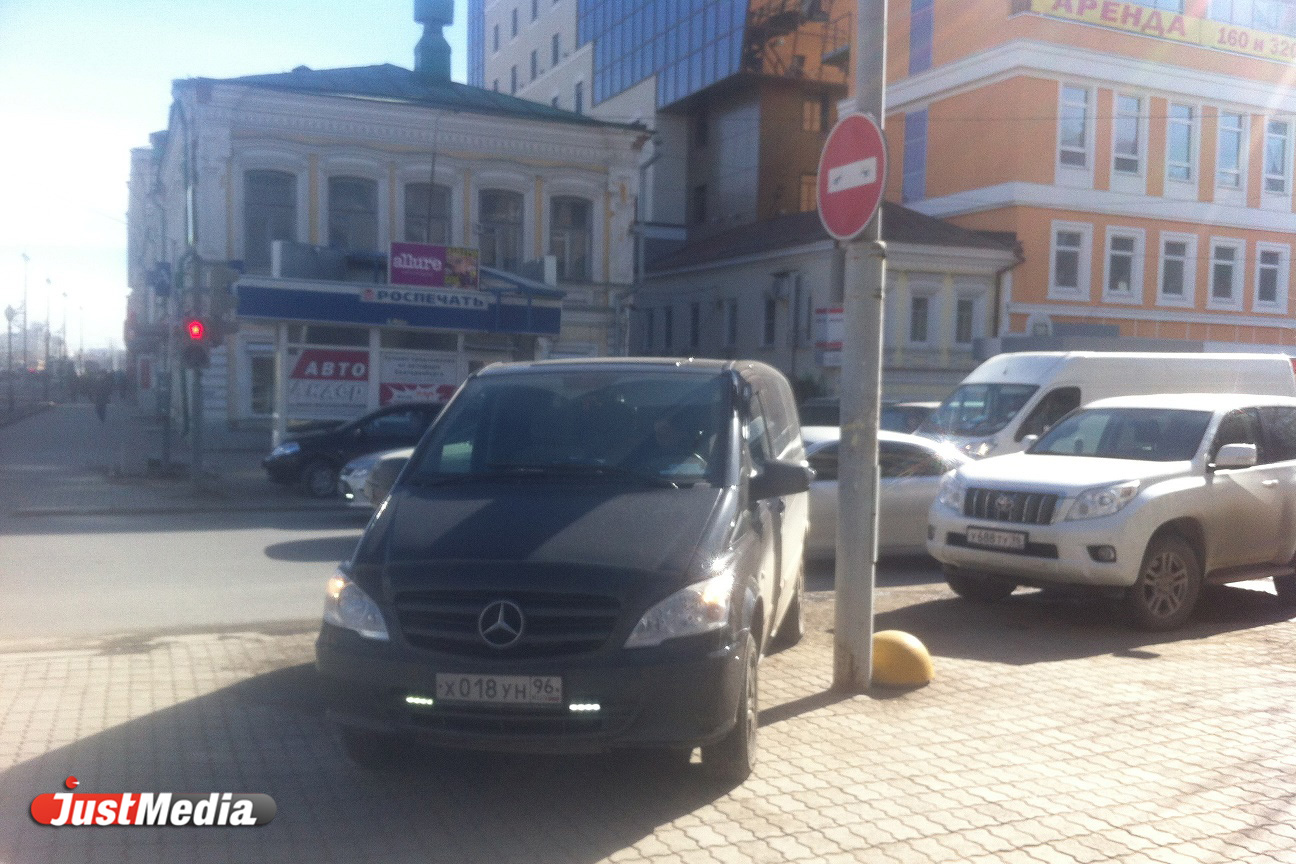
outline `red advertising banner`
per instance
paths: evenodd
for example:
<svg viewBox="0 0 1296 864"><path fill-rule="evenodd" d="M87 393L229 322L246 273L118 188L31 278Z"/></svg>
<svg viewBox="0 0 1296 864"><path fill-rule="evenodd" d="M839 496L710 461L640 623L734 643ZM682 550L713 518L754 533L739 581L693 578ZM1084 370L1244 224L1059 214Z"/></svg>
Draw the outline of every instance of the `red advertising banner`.
<svg viewBox="0 0 1296 864"><path fill-rule="evenodd" d="M390 248L389 284L437 287L477 288L479 282L479 253L477 249L466 247L451 247L420 243L392 242Z"/></svg>
<svg viewBox="0 0 1296 864"><path fill-rule="evenodd" d="M348 419L363 412L368 403L368 395L370 364L368 350L307 348L289 350L289 360L292 365L287 384L287 414L294 419Z"/></svg>

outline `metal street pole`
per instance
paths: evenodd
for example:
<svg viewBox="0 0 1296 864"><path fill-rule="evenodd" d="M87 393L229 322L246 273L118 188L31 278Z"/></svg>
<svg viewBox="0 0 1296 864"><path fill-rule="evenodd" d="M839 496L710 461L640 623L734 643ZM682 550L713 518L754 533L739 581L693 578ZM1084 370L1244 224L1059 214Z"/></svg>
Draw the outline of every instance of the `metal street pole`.
<svg viewBox="0 0 1296 864"><path fill-rule="evenodd" d="M873 624L877 550L878 452L877 433L880 412L883 318L885 287L885 247L881 240L882 208L860 236L845 246L842 371L841 380L841 430L839 484L840 525L859 529L839 531L837 543L833 689L861 693L871 685ZM887 0L859 0L853 51L855 75L854 110L872 115L880 128L884 122Z"/></svg>
<svg viewBox="0 0 1296 864"><path fill-rule="evenodd" d="M43 387L43 401L48 402L50 398L50 377L51 373L50 364L51 335L50 318L50 300L52 288L51 279L46 277L46 312L44 342Z"/></svg>
<svg viewBox="0 0 1296 864"><path fill-rule="evenodd" d="M8 412L13 415L15 408L15 377L13 367L13 321L17 314L15 309L11 306L6 306L5 315L7 322L7 362L6 369L8 384Z"/></svg>
<svg viewBox="0 0 1296 864"><path fill-rule="evenodd" d="M30 257L24 252L22 256L24 268L23 275L23 298L22 311L23 315L22 338L23 369L24 373L28 368L29 363L28 352L28 334L29 324L28 301L28 268Z"/></svg>

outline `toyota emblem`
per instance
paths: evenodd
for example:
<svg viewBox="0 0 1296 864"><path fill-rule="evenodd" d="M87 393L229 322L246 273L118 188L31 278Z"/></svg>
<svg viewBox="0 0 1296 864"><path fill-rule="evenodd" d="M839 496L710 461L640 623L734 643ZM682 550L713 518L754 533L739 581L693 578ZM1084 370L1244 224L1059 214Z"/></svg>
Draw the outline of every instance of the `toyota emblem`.
<svg viewBox="0 0 1296 864"><path fill-rule="evenodd" d="M524 618L520 607L512 601L498 600L487 605L480 614L478 620L478 630L483 640L490 646L497 649L506 648L514 644L521 638L524 628Z"/></svg>
<svg viewBox="0 0 1296 864"><path fill-rule="evenodd" d="M1012 496L1005 494L1001 494L995 499L994 510L996 517L1005 520L1010 518L1012 513L1014 502Z"/></svg>

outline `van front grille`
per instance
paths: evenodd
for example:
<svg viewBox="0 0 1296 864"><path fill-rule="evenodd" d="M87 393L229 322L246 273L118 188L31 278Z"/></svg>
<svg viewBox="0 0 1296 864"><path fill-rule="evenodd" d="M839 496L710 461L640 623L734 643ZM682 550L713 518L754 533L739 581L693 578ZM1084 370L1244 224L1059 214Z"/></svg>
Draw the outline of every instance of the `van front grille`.
<svg viewBox="0 0 1296 864"><path fill-rule="evenodd" d="M963 511L965 516L992 521L1044 525L1052 522L1059 496L1055 494L996 490L981 488L971 488L966 492Z"/></svg>

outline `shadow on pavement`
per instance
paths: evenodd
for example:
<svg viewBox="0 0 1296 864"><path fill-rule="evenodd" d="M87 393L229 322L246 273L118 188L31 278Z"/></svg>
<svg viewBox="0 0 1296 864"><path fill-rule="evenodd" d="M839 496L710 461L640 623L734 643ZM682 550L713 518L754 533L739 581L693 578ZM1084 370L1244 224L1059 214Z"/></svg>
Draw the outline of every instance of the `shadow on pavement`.
<svg viewBox="0 0 1296 864"><path fill-rule="evenodd" d="M1021 589L1003 602L984 604L952 596L915 604L876 615L874 632L895 629L916 635L933 655L1018 665L1109 655L1140 659L1157 659L1160 655L1155 646L1196 639L1265 626L1288 620L1296 611L1282 604L1272 593L1235 586L1206 586L1192 620L1184 628L1167 633L1153 633L1134 629L1117 603L1097 598L1071 597Z"/></svg>
<svg viewBox="0 0 1296 864"><path fill-rule="evenodd" d="M657 828L718 798L728 790L705 780L698 765L667 770L649 759L618 755L571 758L416 749L400 768L387 772L364 772L346 761L323 714L313 666L305 663L256 676L210 694L136 719L0 772L0 859L32 863L73 861L189 862L268 861L435 861L474 862L597 861L636 843ZM65 791L61 783L71 775L80 779L80 792L261 792L274 797L278 814L268 826L252 828L51 828L34 824L27 811L35 795Z"/></svg>
<svg viewBox="0 0 1296 864"><path fill-rule="evenodd" d="M934 584L944 582L939 564L927 555L910 555L906 556L885 556L879 561L877 571L877 586L882 587ZM835 579L835 561L831 559L812 560L806 563L806 588L811 591L833 591Z"/></svg>
<svg viewBox="0 0 1296 864"><path fill-rule="evenodd" d="M264 550L267 557L274 560L300 562L338 562L350 559L356 547L359 538L356 533L291 541L269 545Z"/></svg>

